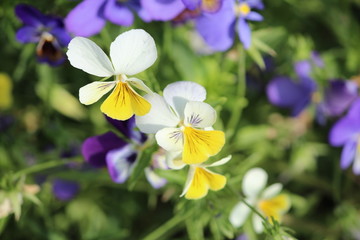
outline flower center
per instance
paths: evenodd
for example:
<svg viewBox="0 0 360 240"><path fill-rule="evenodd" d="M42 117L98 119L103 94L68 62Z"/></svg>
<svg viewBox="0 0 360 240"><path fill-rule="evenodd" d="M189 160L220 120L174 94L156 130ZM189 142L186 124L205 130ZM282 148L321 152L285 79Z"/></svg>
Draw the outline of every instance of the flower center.
<svg viewBox="0 0 360 240"><path fill-rule="evenodd" d="M128 78L127 77L125 74L119 74L121 75L116 75L116 81L120 82L125 83Z"/></svg>
<svg viewBox="0 0 360 240"><path fill-rule="evenodd" d="M242 3L238 4L235 8L235 13L239 16L246 16L250 13L251 9L249 5L246 3Z"/></svg>

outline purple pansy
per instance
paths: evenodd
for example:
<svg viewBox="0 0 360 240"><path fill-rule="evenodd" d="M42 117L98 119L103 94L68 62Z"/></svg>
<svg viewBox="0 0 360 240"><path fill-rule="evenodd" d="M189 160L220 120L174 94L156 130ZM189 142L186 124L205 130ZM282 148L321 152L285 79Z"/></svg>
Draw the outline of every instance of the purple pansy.
<svg viewBox="0 0 360 240"><path fill-rule="evenodd" d="M331 117L338 116L344 113L345 111L358 96L358 87L356 83L352 81L345 81L338 79L334 80L330 80L329 85L325 90L323 99L317 106L317 119L319 123L325 123L327 117Z"/></svg>
<svg viewBox="0 0 360 240"><path fill-rule="evenodd" d="M329 137L329 141L332 146L343 146L340 164L341 168L345 169L349 167L353 162L353 172L358 175L360 174L360 111L360 98L358 98L352 105L347 115L340 119L331 129Z"/></svg>
<svg viewBox="0 0 360 240"><path fill-rule="evenodd" d="M55 197L60 200L65 201L67 201L71 199L78 193L79 189L79 185L77 182L68 180L59 179L55 179L54 181L53 179L52 191Z"/></svg>
<svg viewBox="0 0 360 240"><path fill-rule="evenodd" d="M240 40L247 50L251 44L251 29L247 22L248 21L262 21L263 17L258 13L251 10L254 9L263 9L264 6L260 0L228 0L223 2L221 7L216 13L204 13L195 20L196 24L196 29L208 45L215 51L224 51L228 49L233 45L235 33L237 31Z"/></svg>
<svg viewBox="0 0 360 240"><path fill-rule="evenodd" d="M78 36L88 37L96 34L100 32L105 25L107 20L115 24L123 26L131 26L133 23L135 18L133 12L137 13L141 19L147 22L151 20L149 15L142 7L139 0L129 0L125 1L109 0L84 0L79 4L69 13L65 19L65 24L68 30L75 35Z"/></svg>
<svg viewBox="0 0 360 240"><path fill-rule="evenodd" d="M311 66L310 62L306 61L300 61L295 64L295 71L298 77L298 81L296 82L289 78L284 76L280 76L273 78L270 82L267 87L267 95L269 100L273 105L277 106L291 109L292 116L298 116L311 102L312 95L316 89L316 84L313 79L309 76L311 71Z"/></svg>
<svg viewBox="0 0 360 240"><path fill-rule="evenodd" d="M17 40L22 43L38 43L36 50L38 61L47 63L53 66L58 65L65 61L65 56L61 48L67 46L71 39L71 37L64 27L62 19L55 17L43 14L31 6L24 4L20 4L15 7L15 13L24 25L17 31L16 36Z"/></svg>
<svg viewBox="0 0 360 240"><path fill-rule="evenodd" d="M146 10L150 15L153 20L165 21L172 20L176 19L178 21L182 21L197 16L203 12L208 13L212 13L217 12L220 8L222 4L223 0L177 0L141 0L141 3Z"/></svg>
<svg viewBox="0 0 360 240"><path fill-rule="evenodd" d="M137 158L138 156L138 152L137 148L143 144L147 139L143 133L134 130L135 126L135 118L133 117L125 121L120 121L105 117L120 133L121 137L112 132L108 132L104 134L87 138L82 145L82 154L87 162L96 167L102 167L107 166L111 179L117 183L124 183L130 176ZM159 178L159 181L154 184L149 179L149 181L155 189L163 185L163 179ZM145 176L149 176L147 172ZM152 175L156 173L149 173Z"/></svg>

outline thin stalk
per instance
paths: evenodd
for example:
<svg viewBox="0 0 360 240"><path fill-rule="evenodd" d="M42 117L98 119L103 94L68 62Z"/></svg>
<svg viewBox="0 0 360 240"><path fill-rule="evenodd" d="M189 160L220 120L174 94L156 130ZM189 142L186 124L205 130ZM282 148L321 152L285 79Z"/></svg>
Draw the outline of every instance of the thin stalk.
<svg viewBox="0 0 360 240"><path fill-rule="evenodd" d="M19 178L24 175L32 174L38 172L51 168L63 165L74 161L59 160L55 160L57 161L53 161L45 162L40 164L34 165L24 169L20 170L13 175L14 180L15 179Z"/></svg>
<svg viewBox="0 0 360 240"><path fill-rule="evenodd" d="M232 140L236 132L237 126L241 117L242 113L243 110L246 105L245 92L246 94L246 58L245 51L242 45L240 44L239 43L238 54L239 52L238 73L238 80L236 92L235 97L235 102L233 106L233 108L231 112L231 116L227 127L227 135L229 140Z"/></svg>

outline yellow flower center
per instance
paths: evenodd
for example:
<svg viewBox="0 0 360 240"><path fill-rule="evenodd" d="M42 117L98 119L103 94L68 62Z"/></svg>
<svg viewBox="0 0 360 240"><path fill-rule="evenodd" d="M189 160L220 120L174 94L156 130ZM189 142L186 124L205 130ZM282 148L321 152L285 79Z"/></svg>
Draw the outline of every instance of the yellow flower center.
<svg viewBox="0 0 360 240"><path fill-rule="evenodd" d="M262 200L258 202L258 207L263 214L268 218L271 223L273 218L277 221L281 221L281 218L284 213L289 209L290 205L290 201L287 195L285 194L281 194L271 199Z"/></svg>
<svg viewBox="0 0 360 240"><path fill-rule="evenodd" d="M191 127L184 127L183 131L184 135L184 148L182 158L183 162L187 164L196 164L201 163L207 160L211 156L216 155L221 149L225 143L225 134L221 131L217 131L213 130L209 131L195 129Z"/></svg>
<svg viewBox="0 0 360 240"><path fill-rule="evenodd" d="M149 102L133 90L127 82L119 81L113 91L103 103L101 106L101 111L108 116L114 119L121 120L127 120L135 114L141 116L145 115L150 111L151 105Z"/></svg>
<svg viewBox="0 0 360 240"><path fill-rule="evenodd" d="M246 3L242 3L238 4L235 8L235 11L237 15L246 16L250 13L251 9L249 5Z"/></svg>

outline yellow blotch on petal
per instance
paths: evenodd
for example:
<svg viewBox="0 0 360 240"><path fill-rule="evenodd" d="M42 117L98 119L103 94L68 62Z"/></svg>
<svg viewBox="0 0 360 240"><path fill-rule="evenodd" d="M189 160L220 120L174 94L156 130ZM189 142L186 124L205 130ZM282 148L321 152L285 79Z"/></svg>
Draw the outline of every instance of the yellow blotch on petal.
<svg viewBox="0 0 360 240"><path fill-rule="evenodd" d="M10 78L5 74L0 73L0 109L5 109L10 107L12 103L12 83Z"/></svg>
<svg viewBox="0 0 360 240"><path fill-rule="evenodd" d="M262 213L268 218L269 218L270 222L272 221L271 218L273 218L277 221L281 221L281 218L283 214L287 212L290 207L290 201L287 195L285 194L281 194L271 199L261 200L258 204L258 206Z"/></svg>
<svg viewBox="0 0 360 240"><path fill-rule="evenodd" d="M202 9L208 12L216 12L221 6L221 1L219 0L202 0Z"/></svg>
<svg viewBox="0 0 360 240"><path fill-rule="evenodd" d="M185 193L185 198L190 199L199 199L207 195L209 189L216 191L220 190L225 187L226 181L227 181L225 176L211 172L201 167L196 167L194 175L189 188L186 194Z"/></svg>
<svg viewBox="0 0 360 240"><path fill-rule="evenodd" d="M146 114L150 111L151 105L150 103L137 93L130 87L128 83L118 82L114 90L103 103L101 106L101 111L108 116L114 119L121 120L126 120L130 118L134 115L142 116Z"/></svg>
<svg viewBox="0 0 360 240"><path fill-rule="evenodd" d="M187 164L196 164L201 163L207 160L211 156L216 155L222 148L225 143L225 134L221 131L216 131L212 130L210 131L200 130L189 127L185 127L184 132L184 146L182 158L183 162Z"/></svg>

